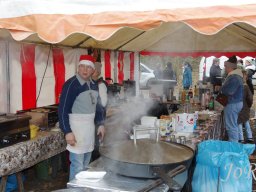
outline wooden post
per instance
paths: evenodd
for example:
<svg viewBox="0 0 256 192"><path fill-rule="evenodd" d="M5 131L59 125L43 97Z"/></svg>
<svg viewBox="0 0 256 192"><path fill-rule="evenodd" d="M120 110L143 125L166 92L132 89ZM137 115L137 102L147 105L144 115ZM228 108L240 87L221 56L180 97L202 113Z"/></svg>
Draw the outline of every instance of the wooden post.
<svg viewBox="0 0 256 192"><path fill-rule="evenodd" d="M8 176L2 176L1 182L0 185L0 190L1 192L6 190L6 188L7 180Z"/></svg>
<svg viewBox="0 0 256 192"><path fill-rule="evenodd" d="M22 177L22 172L17 172L16 174L18 186L19 192L24 192L24 189Z"/></svg>

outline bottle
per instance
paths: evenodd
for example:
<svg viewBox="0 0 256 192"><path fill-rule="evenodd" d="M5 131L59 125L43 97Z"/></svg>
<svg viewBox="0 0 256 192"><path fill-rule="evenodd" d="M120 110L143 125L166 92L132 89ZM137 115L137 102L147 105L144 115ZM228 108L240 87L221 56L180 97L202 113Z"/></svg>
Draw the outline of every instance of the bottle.
<svg viewBox="0 0 256 192"><path fill-rule="evenodd" d="M205 107L205 93L202 94L201 103L201 107L204 111Z"/></svg>
<svg viewBox="0 0 256 192"><path fill-rule="evenodd" d="M212 94L209 101L209 110L214 110L214 98L213 94Z"/></svg>
<svg viewBox="0 0 256 192"><path fill-rule="evenodd" d="M183 90L181 96L181 103L184 104L186 99L186 92L187 91Z"/></svg>
<svg viewBox="0 0 256 192"><path fill-rule="evenodd" d="M190 88L188 94L189 98L193 98L193 93L192 88Z"/></svg>
<svg viewBox="0 0 256 192"><path fill-rule="evenodd" d="M194 116L194 127L193 125L194 131L197 127L198 113L198 111L195 111Z"/></svg>
<svg viewBox="0 0 256 192"><path fill-rule="evenodd" d="M189 103L190 99L189 92L186 92L186 103Z"/></svg>
<svg viewBox="0 0 256 192"><path fill-rule="evenodd" d="M194 103L199 103L199 90L196 86L195 84L194 91Z"/></svg>
<svg viewBox="0 0 256 192"><path fill-rule="evenodd" d="M198 98L199 96L199 91L196 86L195 84L194 89L194 97Z"/></svg>
<svg viewBox="0 0 256 192"><path fill-rule="evenodd" d="M192 99L191 99L188 90L186 93L186 101L184 107L184 113L190 113L191 111L191 100L194 100Z"/></svg>
<svg viewBox="0 0 256 192"><path fill-rule="evenodd" d="M209 105L210 95L208 90L205 95L205 108L208 109L209 109Z"/></svg>

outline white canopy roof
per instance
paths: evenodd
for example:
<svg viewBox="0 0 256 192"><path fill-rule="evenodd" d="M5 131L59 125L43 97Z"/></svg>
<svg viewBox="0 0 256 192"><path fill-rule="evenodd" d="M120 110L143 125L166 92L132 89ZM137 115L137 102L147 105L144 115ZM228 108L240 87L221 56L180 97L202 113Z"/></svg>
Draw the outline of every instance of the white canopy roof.
<svg viewBox="0 0 256 192"><path fill-rule="evenodd" d="M180 52L238 52L245 51L256 52L256 5L254 0L230 1L228 6L224 5L225 1L221 0L210 1L200 0L177 0L173 1L163 0L128 0L124 1L112 0L107 1L103 0L75 0L71 1L63 0L40 0L35 1L29 0L11 0L7 1L0 1L0 38L5 39L14 39L18 41L24 42L48 44L54 44L58 46L80 47L85 48L92 47L102 49L133 51Z"/></svg>

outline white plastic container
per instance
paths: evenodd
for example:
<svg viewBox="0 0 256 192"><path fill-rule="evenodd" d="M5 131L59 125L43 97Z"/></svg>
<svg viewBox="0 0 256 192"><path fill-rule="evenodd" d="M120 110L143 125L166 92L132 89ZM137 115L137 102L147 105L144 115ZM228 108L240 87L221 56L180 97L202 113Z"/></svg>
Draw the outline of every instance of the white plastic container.
<svg viewBox="0 0 256 192"><path fill-rule="evenodd" d="M176 114L175 123L175 131L178 132L188 132L190 133L194 131L194 125L195 117L194 113L179 113L181 114Z"/></svg>
<svg viewBox="0 0 256 192"><path fill-rule="evenodd" d="M157 119L157 117L151 116L144 116L142 117L141 118L141 125L151 127L155 127L155 123Z"/></svg>

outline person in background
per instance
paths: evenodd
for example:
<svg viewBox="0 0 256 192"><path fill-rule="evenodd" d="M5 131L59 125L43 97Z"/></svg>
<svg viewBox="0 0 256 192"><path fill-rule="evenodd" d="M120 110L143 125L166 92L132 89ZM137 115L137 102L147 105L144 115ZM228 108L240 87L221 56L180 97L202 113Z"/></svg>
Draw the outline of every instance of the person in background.
<svg viewBox="0 0 256 192"><path fill-rule="evenodd" d="M163 79L176 80L176 75L173 69L172 64L171 62L168 62L166 66L166 68L163 72Z"/></svg>
<svg viewBox="0 0 256 192"><path fill-rule="evenodd" d="M107 94L107 85L106 81L103 80L103 77L99 77L101 76L101 72L102 64L99 62L95 62L95 70L92 76L92 79L96 81L97 81L99 90L99 94L101 101L102 106L105 108L106 108L108 99Z"/></svg>
<svg viewBox="0 0 256 192"><path fill-rule="evenodd" d="M153 73L154 73L156 79L162 79L163 77L163 72L161 63L157 63L156 68Z"/></svg>
<svg viewBox="0 0 256 192"><path fill-rule="evenodd" d="M107 82L103 80L103 77L100 77L101 73L102 64L99 62L95 62L95 70L92 76L92 79L98 83L99 92L99 96L100 98L101 104L104 110L104 119L106 119L106 109L108 100L107 89ZM95 148L92 154L92 161L100 157L99 151L99 147L101 143L101 141L97 134L95 134Z"/></svg>
<svg viewBox="0 0 256 192"><path fill-rule="evenodd" d="M246 142L249 143L254 143L254 140L253 140L251 128L249 123L250 113L250 107L252 106L253 102L253 96L246 82L247 80L247 73L245 69L242 69L243 75L243 82L244 82L243 86L244 91L243 102L243 107L239 114L238 118L239 130L239 142L244 143L243 126L244 125L246 133L247 138Z"/></svg>
<svg viewBox="0 0 256 192"><path fill-rule="evenodd" d="M214 58L213 61L212 65L210 69L210 81L213 86L213 93L216 94L218 93L222 84L221 71L220 65L219 67L220 62L218 58Z"/></svg>
<svg viewBox="0 0 256 192"><path fill-rule="evenodd" d="M228 75L227 76L221 88L220 92L225 95L226 95L228 99L228 103L227 104L224 108L224 112L225 124L229 139L229 141L238 142L239 140L239 132L238 119L238 115L241 110L243 106L243 75L241 69L237 69L237 61L236 56L232 56L224 63L225 69Z"/></svg>
<svg viewBox="0 0 256 192"><path fill-rule="evenodd" d="M249 87L249 88L253 95L254 95L254 90L252 82L252 78L254 77L252 77L254 74L256 69L254 64L253 66L253 61L251 60L246 60L245 63L245 68L247 72L248 77L247 79L247 83Z"/></svg>
<svg viewBox="0 0 256 192"><path fill-rule="evenodd" d="M167 62L165 70L163 72L163 79L174 80L173 82L166 82L164 85L164 93L168 98L173 99L170 97L172 97L174 90L174 88L177 84L177 80L175 71L173 69L172 64L171 62ZM172 114L173 112L178 110L178 108L176 104L170 104L168 107L168 112L169 110Z"/></svg>
<svg viewBox="0 0 256 192"><path fill-rule="evenodd" d="M238 69L239 67L239 66L243 68L243 61L244 60L240 59L237 61Z"/></svg>
<svg viewBox="0 0 256 192"><path fill-rule="evenodd" d="M183 79L183 87L186 91L187 90L192 86L192 66L187 62L184 63Z"/></svg>
<svg viewBox="0 0 256 192"><path fill-rule="evenodd" d="M225 79L227 77L227 73L225 69L225 66L221 71L222 83L224 78Z"/></svg>
<svg viewBox="0 0 256 192"><path fill-rule="evenodd" d="M94 149L95 129L95 122L98 127L97 133L101 136L103 140L105 131L104 128L104 111L100 101L98 90L98 84L91 77L94 72L95 68L94 61L93 57L89 55L81 55L78 66L78 73L66 81L63 87L60 99L58 111L60 128L64 132L67 145L67 150L69 151L70 167L69 180L75 179L75 175L81 171L86 169L90 161L91 157L91 153Z"/></svg>

